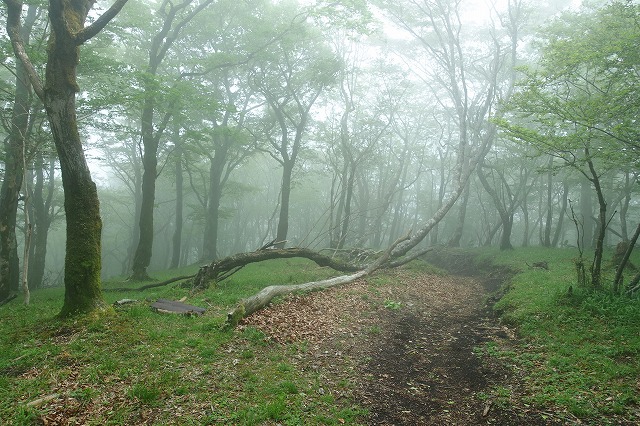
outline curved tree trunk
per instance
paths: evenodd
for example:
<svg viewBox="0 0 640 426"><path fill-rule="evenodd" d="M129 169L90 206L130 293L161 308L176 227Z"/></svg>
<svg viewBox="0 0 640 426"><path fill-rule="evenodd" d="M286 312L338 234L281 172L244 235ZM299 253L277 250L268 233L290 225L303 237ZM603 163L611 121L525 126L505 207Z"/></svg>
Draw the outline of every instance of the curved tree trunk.
<svg viewBox="0 0 640 426"><path fill-rule="evenodd" d="M590 157L589 150L585 148L585 155L588 159L587 164L591 173L591 177L590 179L594 186L597 196L599 209L598 222L598 231L595 240L595 249L593 261L591 268L591 283L594 288L601 288L602 284L601 267L604 248L604 241L606 233L607 223L606 216L607 204L600 184L600 180Z"/></svg>
<svg viewBox="0 0 640 426"><path fill-rule="evenodd" d="M332 266L343 267L339 270L347 271L357 271L352 274L340 276L323 280L294 285L278 285L266 287L255 295L240 301L234 310L228 313L226 326L233 327L243 318L265 307L276 297L299 291L309 291L327 288L338 285L352 282L390 264L391 253L400 243L410 239L407 235L397 240L378 258L366 267L356 267L352 265L339 264L332 259L309 250L303 249L290 249L290 254L296 253L296 255L286 257L307 257L319 264L329 262ZM260 250L253 253L243 253L242 256L256 254L260 256L273 250ZM394 264L395 267L414 259L413 256ZM285 255L287 250L274 250Z"/></svg>
<svg viewBox="0 0 640 426"><path fill-rule="evenodd" d="M65 269L65 297L61 315L90 311L103 303L100 285L101 259L101 233L102 225L99 209L99 203L96 185L92 180L76 125L75 95L76 87L68 84L69 74L74 71L77 60L77 49L74 45L64 50L76 52L75 62L50 59L47 69L47 88L45 96L45 102L56 147L60 161L65 199L64 204L67 223ZM69 52L67 57L73 57Z"/></svg>
<svg viewBox="0 0 640 426"><path fill-rule="evenodd" d="M622 284L623 273L628 263L631 254L640 235L640 223L639 223L631 239L628 243L627 248L617 268L613 284L613 290L616 294L620 292L620 288Z"/></svg>

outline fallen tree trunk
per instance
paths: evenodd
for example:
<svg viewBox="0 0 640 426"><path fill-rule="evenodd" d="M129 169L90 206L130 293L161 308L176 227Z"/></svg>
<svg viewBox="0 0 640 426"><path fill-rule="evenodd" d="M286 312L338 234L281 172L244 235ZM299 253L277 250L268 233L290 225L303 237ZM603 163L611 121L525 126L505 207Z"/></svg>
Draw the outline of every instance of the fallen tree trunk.
<svg viewBox="0 0 640 426"><path fill-rule="evenodd" d="M364 268L364 266L345 263L338 260L309 249L303 248L273 249L266 247L253 252L243 253L239 253L214 262L201 268L194 278L193 283L193 288L204 289L208 287L209 282L213 281L218 282L228 277L250 263L254 263L267 260L299 257L308 259L314 262L319 266L324 267L328 267L341 272L355 272Z"/></svg>
<svg viewBox="0 0 640 426"><path fill-rule="evenodd" d="M385 266L389 261L392 250L400 243L408 239L409 233L396 241L377 259L367 267L349 275L345 275L323 280L294 285L276 285L267 287L256 294L240 301L234 310L228 313L225 327L234 327L245 317L267 306L275 297L282 296L296 292L318 290L352 282L373 272Z"/></svg>
<svg viewBox="0 0 640 426"><path fill-rule="evenodd" d="M251 297L245 299L238 304L235 309L228 313L225 326L230 327L234 327L245 317L267 306L275 297L282 296L295 292L319 290L342 284L351 282L366 275L366 271L363 270L353 274L340 276L320 281L310 282L302 284L282 285L275 285L267 287Z"/></svg>

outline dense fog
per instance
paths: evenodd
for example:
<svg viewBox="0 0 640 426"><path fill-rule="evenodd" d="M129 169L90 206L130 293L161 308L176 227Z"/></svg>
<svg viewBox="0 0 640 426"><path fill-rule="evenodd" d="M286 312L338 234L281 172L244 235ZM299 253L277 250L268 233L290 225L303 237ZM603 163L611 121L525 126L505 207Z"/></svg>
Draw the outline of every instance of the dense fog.
<svg viewBox="0 0 640 426"><path fill-rule="evenodd" d="M637 47L639 7L631 2L577 4L566 1L371 1L327 2L202 0L181 2L128 2L103 30L81 45L77 72L77 126L100 201L102 278L154 275L153 271L207 262L239 252L252 251L273 240L275 246L306 247L329 254L358 249L382 250L411 230L415 249L432 245L517 247L530 245L595 247L629 240L638 220L638 64ZM65 256L65 218L62 176L50 124L36 90L16 83L22 75L8 36L8 17L1 14L3 66L0 73L4 149L3 180L7 182L21 175L14 246L6 236L3 255L13 270L24 262L25 235L29 230L29 285L33 288L63 284ZM23 5L21 32L36 74L44 79L49 26L44 8ZM91 25L111 5L100 1L85 23ZM5 183L0 206L9 207L10 190ZM5 227L11 225L11 212L0 215ZM20 125L20 105L26 108ZM19 90L30 91L21 101Z"/></svg>

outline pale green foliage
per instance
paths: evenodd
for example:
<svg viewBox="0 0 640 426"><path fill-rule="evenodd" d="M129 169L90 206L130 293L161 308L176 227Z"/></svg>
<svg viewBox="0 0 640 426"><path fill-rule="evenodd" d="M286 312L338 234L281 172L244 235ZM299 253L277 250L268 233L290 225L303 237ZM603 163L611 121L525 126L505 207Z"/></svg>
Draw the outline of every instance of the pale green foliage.
<svg viewBox="0 0 640 426"><path fill-rule="evenodd" d="M637 121L640 89L640 58L637 47L640 43L640 5L618 1L600 9L564 15L545 29L540 63L538 69L526 69L527 76L511 104L518 118L500 123L512 138L529 143L542 152L546 152L561 158L569 164L580 168L587 158L582 154L587 148L591 159L599 162L601 169L636 168L640 149Z"/></svg>

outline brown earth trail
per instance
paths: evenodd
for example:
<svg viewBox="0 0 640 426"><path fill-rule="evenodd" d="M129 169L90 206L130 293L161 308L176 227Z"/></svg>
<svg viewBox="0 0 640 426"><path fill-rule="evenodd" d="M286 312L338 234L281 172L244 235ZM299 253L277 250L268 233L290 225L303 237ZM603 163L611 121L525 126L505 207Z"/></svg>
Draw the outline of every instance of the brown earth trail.
<svg viewBox="0 0 640 426"><path fill-rule="evenodd" d="M428 274L411 271L397 271L392 280L378 280L374 277L327 291L292 297L249 318L244 322L259 328L273 339L284 342L307 341L309 347L296 361L299 368L319 370L327 382L327 389L339 388L336 383L347 380L351 383L349 397L369 412L364 423L374 425L545 425L562 424L547 413L534 412L516 399L521 379L495 357L488 356L484 350L487 342L508 340L513 337L510 330L500 325L487 305L488 296L496 289L495 284L465 277Z"/></svg>

